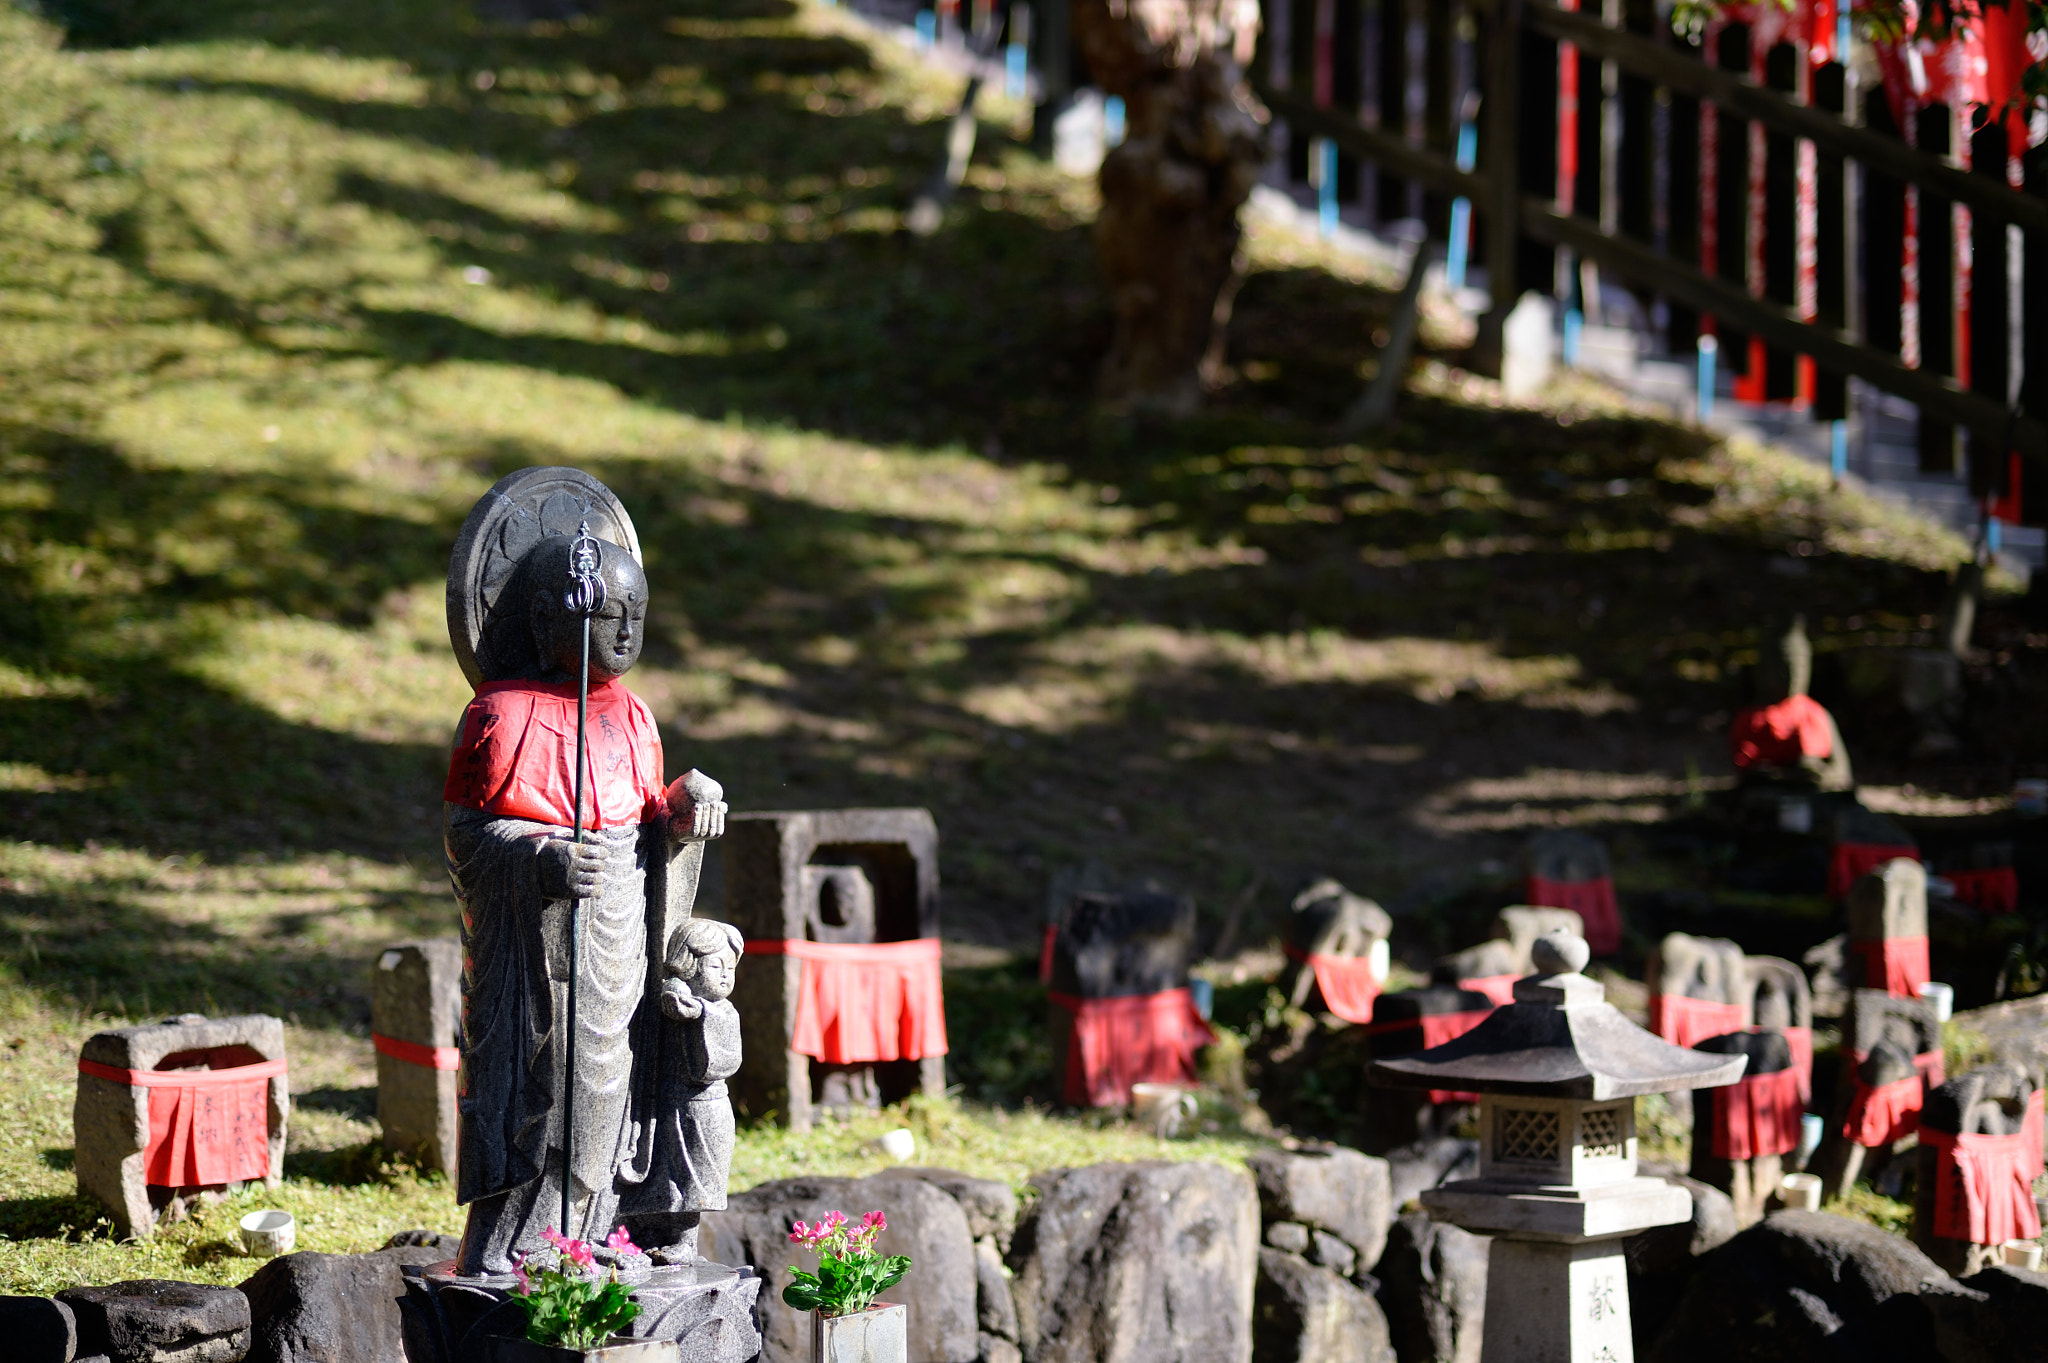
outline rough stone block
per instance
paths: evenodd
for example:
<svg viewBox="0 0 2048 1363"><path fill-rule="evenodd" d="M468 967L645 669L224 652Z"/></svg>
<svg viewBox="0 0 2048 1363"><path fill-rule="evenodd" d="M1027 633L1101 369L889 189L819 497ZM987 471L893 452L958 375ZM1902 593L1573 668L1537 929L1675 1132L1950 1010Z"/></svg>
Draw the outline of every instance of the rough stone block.
<svg viewBox="0 0 2048 1363"><path fill-rule="evenodd" d="M439 1242L390 1247L370 1254L344 1255L304 1252L271 1260L238 1287L249 1303L253 1331L245 1363L405 1363L400 1302L405 1294L403 1267L441 1262L454 1254Z"/></svg>
<svg viewBox="0 0 2048 1363"><path fill-rule="evenodd" d="M983 1334L1014 1342L1018 1337L1018 1322L1010 1285L1010 1274L993 1236L983 1236L975 1242L975 1263L977 1287L977 1321Z"/></svg>
<svg viewBox="0 0 2048 1363"><path fill-rule="evenodd" d="M919 1166L905 1166L888 1172L898 1176L915 1177L938 1188L956 1201L967 1218L970 1233L977 1242L986 1237L993 1237L1002 1253L1008 1252L1017 1217L1018 1203L1015 1191L1004 1181L973 1177L953 1170Z"/></svg>
<svg viewBox="0 0 2048 1363"><path fill-rule="evenodd" d="M77 1078L74 1117L75 1170L80 1192L108 1207L116 1238L148 1237L160 1213L182 1190L150 1188L145 1179L144 1156L149 1134L149 1090L82 1073ZM123 1070L173 1069L205 1063L208 1053L224 1053L242 1063L281 1059L286 1055L282 1020L265 1015L243 1015L211 1020L190 1013L164 1022L105 1031L86 1039L80 1059ZM281 1184L289 1106L288 1075L269 1080L267 1114L269 1188Z"/></svg>
<svg viewBox="0 0 2048 1363"><path fill-rule="evenodd" d="M1020 1220L1010 1259L1024 1355L1031 1359L1103 1363L1241 1363L1249 1356L1259 1228L1257 1193L1248 1174L1207 1163L1145 1163L1099 1165L1041 1173L1033 1181L1040 1196Z"/></svg>
<svg viewBox="0 0 2048 1363"><path fill-rule="evenodd" d="M1965 1284L1920 1294L1931 1319L1936 1354L1947 1363L2010 1363L2048 1351L2048 1274L1999 1264L1971 1276Z"/></svg>
<svg viewBox="0 0 2048 1363"><path fill-rule="evenodd" d="M1267 1221L1292 1221L1330 1233L1350 1245L1363 1265L1379 1260L1393 1215L1391 1176L1388 1161L1335 1145L1295 1150L1263 1150L1252 1155L1248 1161L1258 1189L1262 1216Z"/></svg>
<svg viewBox="0 0 2048 1363"><path fill-rule="evenodd" d="M1401 1363L1480 1363L1487 1299L1489 1239L1434 1220L1420 1212L1398 1216L1390 1229L1386 1249L1374 1271L1379 1280L1378 1300L1386 1318L1394 1350Z"/></svg>
<svg viewBox="0 0 2048 1363"><path fill-rule="evenodd" d="M939 936L938 830L930 812L919 807L734 814L717 848L724 906L715 914L738 927L748 940L898 941ZM796 1131L809 1129L816 1106L838 1101L886 1104L920 1091L936 1097L945 1089L944 1056L855 1067L827 1066L790 1050L803 962L796 957L749 954L740 962L732 999L742 1019L743 1066L730 1083L735 1110L744 1119L776 1114Z"/></svg>
<svg viewBox="0 0 2048 1363"><path fill-rule="evenodd" d="M1252 1363L1396 1363L1387 1323L1376 1300L1334 1271L1310 1264L1295 1255L1269 1248L1258 1251L1258 1276L1254 1301Z"/></svg>
<svg viewBox="0 0 2048 1363"><path fill-rule="evenodd" d="M101 1287L68 1288L57 1295L76 1316L79 1355L105 1354L113 1363L240 1363L251 1339L250 1303L238 1289L163 1280L134 1280Z"/></svg>
<svg viewBox="0 0 2048 1363"><path fill-rule="evenodd" d="M1862 1222L1823 1212L1781 1211L1739 1234L1701 1262L1677 1310L1650 1350L1648 1363L1725 1363L1733 1358L1808 1363L1822 1359L1888 1359L1896 1356L1884 1306L1902 1293L1910 1297L1928 1285L1949 1281L1940 1268L1905 1240Z"/></svg>
<svg viewBox="0 0 2048 1363"><path fill-rule="evenodd" d="M0 1339L7 1341L6 1353L20 1363L71 1363L77 1351L77 1325L70 1306L53 1298L29 1296L0 1296Z"/></svg>
<svg viewBox="0 0 2048 1363"><path fill-rule="evenodd" d="M1061 920L1053 949L1051 991L1085 999L1149 995L1185 986L1192 951L1195 913L1191 898L1159 893L1083 893L1077 894Z"/></svg>
<svg viewBox="0 0 2048 1363"><path fill-rule="evenodd" d="M454 937L393 945L379 954L371 972L371 1028L375 1035L415 1046L445 1051L459 1046L462 998L461 983L462 955L460 940ZM377 1112L384 1146L409 1157L425 1167L455 1173L457 1153L457 1070L426 1065L380 1048L377 1054L378 1080Z"/></svg>
<svg viewBox="0 0 2048 1363"><path fill-rule="evenodd" d="M929 1182L894 1171L862 1179L802 1178L775 1180L729 1196L726 1210L703 1212L700 1249L711 1260L751 1264L766 1282L758 1308L765 1358L796 1359L806 1356L810 1338L810 1318L781 1302L791 1267L814 1268L814 1253L788 1242L794 1221L816 1222L832 1209L857 1217L870 1210L882 1209L890 1225L878 1242L879 1254L909 1254L914 1264L892 1297L908 1305L909 1358L929 1363L970 1363L978 1357L978 1283L976 1251L965 1214L954 1200Z"/></svg>

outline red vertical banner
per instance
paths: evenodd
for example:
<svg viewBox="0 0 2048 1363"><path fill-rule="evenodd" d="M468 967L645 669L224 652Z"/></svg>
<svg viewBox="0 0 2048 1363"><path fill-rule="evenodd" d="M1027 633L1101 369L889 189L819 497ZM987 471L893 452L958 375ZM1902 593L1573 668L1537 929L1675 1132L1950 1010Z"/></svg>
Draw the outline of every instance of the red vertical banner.
<svg viewBox="0 0 2048 1363"><path fill-rule="evenodd" d="M1702 99L1697 120L1698 142L1698 224L1699 268L1710 277L1718 275L1719 227L1719 117L1716 107ZM1715 65L1722 23L1715 19L1705 25L1703 33L1703 60ZM1716 335L1715 318L1703 312L1699 321L1699 333L1703 336Z"/></svg>
<svg viewBox="0 0 2048 1363"><path fill-rule="evenodd" d="M1767 178L1768 133L1763 122L1752 120L1747 123L1747 184L1745 198L1745 289L1752 298L1763 298L1766 292ZM1760 86L1767 84L1767 54L1776 35L1776 26L1768 21L1780 13L1774 5L1757 6L1749 31L1750 78ZM1766 400L1766 346L1761 336L1750 335L1745 369L1734 378L1733 395L1739 401L1760 403Z"/></svg>
<svg viewBox="0 0 2048 1363"><path fill-rule="evenodd" d="M1312 96L1315 107L1326 108L1332 104L1334 96L1334 68L1335 0L1317 0L1314 14Z"/></svg>
<svg viewBox="0 0 2048 1363"><path fill-rule="evenodd" d="M1556 206L1559 214L1570 215L1575 208L1575 188L1578 169L1579 111L1579 52L1572 44L1561 42L1558 49L1557 151ZM1578 0L1559 0L1559 8L1575 12L1579 7Z"/></svg>
<svg viewBox="0 0 2048 1363"><path fill-rule="evenodd" d="M1794 306L1801 320L1812 323L1818 320L1818 241L1819 187L1817 147L1808 139L1795 142L1795 271ZM1799 47L1794 98L1802 105L1812 104L1814 68L1828 62L1835 38L1835 6L1832 0L1799 0L1793 30ZM1794 405L1810 410L1818 387L1812 358L1803 354L1796 359Z"/></svg>

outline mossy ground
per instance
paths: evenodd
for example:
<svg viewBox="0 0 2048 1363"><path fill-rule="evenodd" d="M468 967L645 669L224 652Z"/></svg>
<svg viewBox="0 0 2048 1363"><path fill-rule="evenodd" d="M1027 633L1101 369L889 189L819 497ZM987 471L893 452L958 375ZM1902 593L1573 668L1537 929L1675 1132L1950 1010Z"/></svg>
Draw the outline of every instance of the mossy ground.
<svg viewBox="0 0 2048 1363"><path fill-rule="evenodd" d="M139 1275L238 1278L224 1207L138 1247L106 1242L68 1175L71 1061L90 1030L178 1010L278 1012L290 1021L297 1110L285 1192L310 1248L363 1248L403 1225L455 1226L450 1190L375 1155L363 970L382 942L453 929L436 843L444 742L467 693L442 637L441 577L455 526L484 487L528 463L577 463L610 482L636 516L659 597L637 686L661 718L671 762L716 773L742 808L919 803L941 815L948 941L981 950L954 973L956 1077L972 1104L913 1116L933 1159L994 1173L1168 1148L1126 1128L1040 1114L1051 1065L1027 968L1047 872L1089 858L1193 891L1209 934L1240 904L1238 942L1262 941L1295 878L1317 870L1379 896L1505 855L1532 826L1650 827L1690 806L1722 767L1716 734L1774 610L1802 605L1823 653L1926 640L1958 544L1767 451L1718 447L1568 379L1541 409L1513 409L1453 364L1456 327L1439 318L1397 424L1362 445L1329 434L1371 363L1387 282L1271 225L1253 228L1224 387L1197 421L1100 420L1089 388L1109 327L1089 253L1094 191L1027 152L1022 107L991 97L970 177L942 233L921 241L898 230L909 194L934 163L959 86L839 12L780 0L615 0L574 23L486 23L453 1L54 0L0 7L0 813L0 1073L0 1291ZM2041 716L2013 702L1989 745L1912 779L1959 802L1992 798L2043 751ZM734 1178L878 1165L866 1141L895 1115L813 1134L747 1133ZM2044 641L1995 609L1982 632L2017 697ZM1616 841L1625 889L1686 878L1649 843ZM1874 733L1865 777L1904 779ZM1180 1154L1241 1148L1222 1136L1169 1147Z"/></svg>

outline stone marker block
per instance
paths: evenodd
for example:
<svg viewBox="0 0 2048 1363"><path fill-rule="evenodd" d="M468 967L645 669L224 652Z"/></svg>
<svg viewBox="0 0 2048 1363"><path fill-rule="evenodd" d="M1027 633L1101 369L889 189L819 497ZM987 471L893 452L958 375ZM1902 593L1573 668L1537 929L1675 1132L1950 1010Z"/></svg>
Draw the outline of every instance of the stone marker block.
<svg viewBox="0 0 2048 1363"><path fill-rule="evenodd" d="M51 1298L28 1296L0 1296L0 1340L7 1341L3 1352L18 1363L72 1363L77 1351L77 1326L72 1310L66 1303Z"/></svg>
<svg viewBox="0 0 2048 1363"><path fill-rule="evenodd" d="M371 1029L378 1042L378 1114L384 1147L407 1156L425 1168L456 1173L458 1070L424 1062L460 1047L462 950L456 937L392 945L379 954L371 971Z"/></svg>
<svg viewBox="0 0 2048 1363"><path fill-rule="evenodd" d="M65 1289L57 1297L76 1315L79 1358L102 1353L114 1363L239 1363L250 1344L251 1316L248 1299L237 1289L163 1280L134 1280L106 1286Z"/></svg>
<svg viewBox="0 0 2048 1363"><path fill-rule="evenodd" d="M930 812L918 807L734 814L717 848L723 860L724 918L751 940L810 940L830 942L890 942L939 936L938 834ZM808 1130L817 1107L895 1102L917 1091L938 1097L945 1089L943 1056L859 1066L831 1066L791 1050L803 963L795 956L748 954L740 963L732 1000L742 1020L743 1067L729 1084L735 1110L744 1119L777 1115L794 1129Z"/></svg>
<svg viewBox="0 0 2048 1363"><path fill-rule="evenodd" d="M1309 884L1292 899L1285 929L1290 960L1280 986L1294 1007L1328 1012L1321 999L1314 971L1307 962L1310 956L1371 959L1377 944L1391 940L1392 919L1377 902L1352 892L1333 878L1322 877ZM1382 966L1386 958L1382 947Z"/></svg>
<svg viewBox="0 0 2048 1363"><path fill-rule="evenodd" d="M1900 857L1884 864L1859 879L1850 889L1846 903L1849 941L1870 942L1903 938L1925 938L1928 934L1927 901L1927 874L1921 862Z"/></svg>
<svg viewBox="0 0 2048 1363"><path fill-rule="evenodd" d="M1192 954L1195 913L1193 901L1185 896L1149 892L1129 893L1083 892L1075 895L1062 920L1054 946L1050 991L1086 1000L1148 995L1184 987Z"/></svg>
<svg viewBox="0 0 2048 1363"><path fill-rule="evenodd" d="M405 1296L403 1267L436 1263L452 1256L434 1244L385 1248L374 1253L356 1255L303 1252L271 1260L238 1287L249 1303L253 1333L244 1363L406 1363L399 1301Z"/></svg>
<svg viewBox="0 0 2048 1363"><path fill-rule="evenodd" d="M162 1212L181 1212L184 1199L211 1190L152 1187L146 1183L144 1157L149 1135L150 1090L82 1073L78 1076L74 1112L75 1170L81 1194L96 1199L110 1210L115 1238L148 1237ZM163 1022L106 1031L86 1039L80 1059L124 1070L170 1070L206 1066L210 1059L240 1064L285 1058L283 1021L265 1015L245 1015L209 1020L195 1013ZM267 1110L268 1188L281 1185L289 1105L288 1075L269 1080Z"/></svg>
<svg viewBox="0 0 2048 1363"><path fill-rule="evenodd" d="M2015 1137L2025 1130L2025 1114L2040 1084L2040 1076L2017 1064L2003 1063L1976 1068L1929 1091L1920 1115L1921 1137L1917 1153L1912 1239L1929 1258L1956 1277L1966 1277L2002 1261L2001 1246L1942 1234L1936 1215L1937 1188L1943 1179L1960 1183L1964 1176L1954 1152L1943 1153L1929 1137L1933 1134ZM1986 1161L1992 1171L1990 1197L2003 1201L1996 1183L2010 1177L1995 1161Z"/></svg>

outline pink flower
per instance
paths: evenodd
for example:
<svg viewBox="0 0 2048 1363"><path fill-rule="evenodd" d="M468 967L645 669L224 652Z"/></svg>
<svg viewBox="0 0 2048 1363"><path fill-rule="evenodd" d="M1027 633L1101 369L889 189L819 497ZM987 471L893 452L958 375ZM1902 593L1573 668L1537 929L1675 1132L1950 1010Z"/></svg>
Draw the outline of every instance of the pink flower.
<svg viewBox="0 0 2048 1363"><path fill-rule="evenodd" d="M887 1225L885 1213L878 1209L865 1214L863 1218L863 1226L875 1233L879 1233L887 1229Z"/></svg>
<svg viewBox="0 0 2048 1363"><path fill-rule="evenodd" d="M812 1232L806 1222L800 1220L795 1222L789 1236L791 1243L808 1244Z"/></svg>
<svg viewBox="0 0 2048 1363"><path fill-rule="evenodd" d="M820 1226L820 1230L828 1234L836 1232L847 1223L847 1218L843 1212L834 1210L827 1213Z"/></svg>
<svg viewBox="0 0 2048 1363"><path fill-rule="evenodd" d="M550 1226L542 1232L543 1239L558 1250L564 1250L570 1242L566 1237Z"/></svg>
<svg viewBox="0 0 2048 1363"><path fill-rule="evenodd" d="M561 1248L564 1258L569 1262L579 1267L588 1268L594 1265L594 1257L591 1247L581 1240L566 1240Z"/></svg>
<svg viewBox="0 0 2048 1363"><path fill-rule="evenodd" d="M512 1256L513 1266L513 1271L519 1281L521 1294L529 1294L533 1291L531 1280L523 1266L526 1255L522 1252L517 1252Z"/></svg>
<svg viewBox="0 0 2048 1363"><path fill-rule="evenodd" d="M624 1226L618 1226L605 1241L606 1246L612 1250L627 1254L636 1254L640 1252L630 1238L630 1234Z"/></svg>

